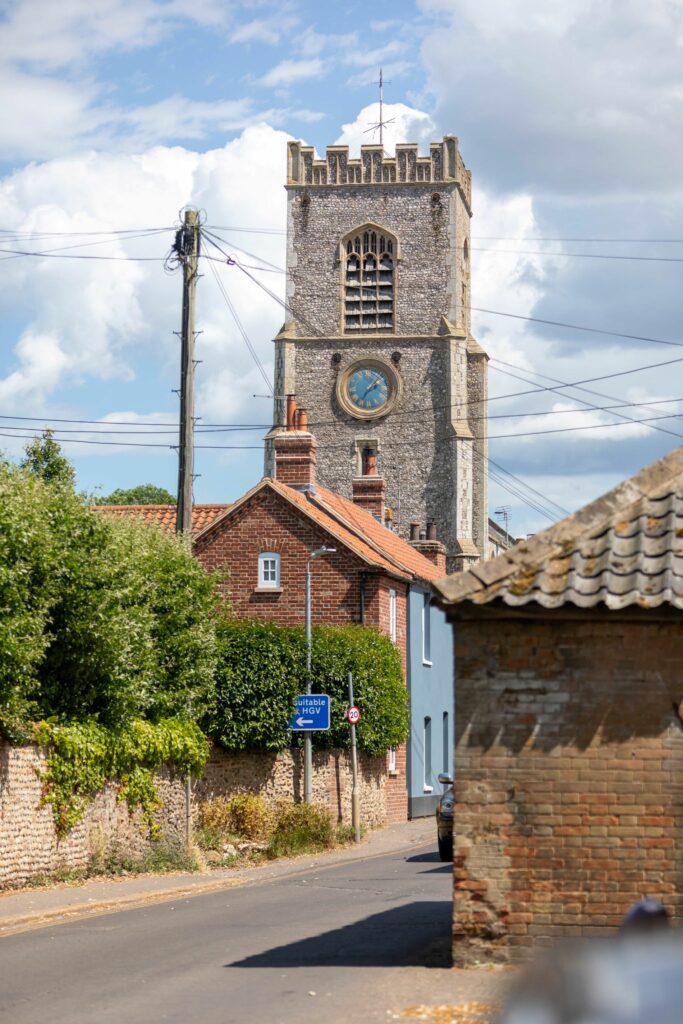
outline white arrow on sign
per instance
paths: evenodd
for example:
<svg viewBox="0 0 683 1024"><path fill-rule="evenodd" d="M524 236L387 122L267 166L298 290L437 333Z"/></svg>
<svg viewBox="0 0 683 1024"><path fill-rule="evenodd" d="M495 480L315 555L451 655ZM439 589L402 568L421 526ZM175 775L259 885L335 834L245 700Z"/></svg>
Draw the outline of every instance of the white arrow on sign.
<svg viewBox="0 0 683 1024"><path fill-rule="evenodd" d="M300 727L304 725L310 724L314 724L312 719L304 719L300 717L296 719L296 724Z"/></svg>

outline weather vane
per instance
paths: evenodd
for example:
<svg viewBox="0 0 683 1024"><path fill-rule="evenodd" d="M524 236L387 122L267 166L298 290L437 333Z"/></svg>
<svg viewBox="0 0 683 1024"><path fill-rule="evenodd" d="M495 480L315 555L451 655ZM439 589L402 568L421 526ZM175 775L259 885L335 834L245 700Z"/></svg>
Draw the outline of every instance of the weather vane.
<svg viewBox="0 0 683 1024"><path fill-rule="evenodd" d="M379 129L379 143L383 147L383 128L395 122L394 118L385 121L383 118L383 72L380 66L379 81L376 83L379 87L379 122L371 123L369 128L365 130L364 134L372 131L373 133Z"/></svg>

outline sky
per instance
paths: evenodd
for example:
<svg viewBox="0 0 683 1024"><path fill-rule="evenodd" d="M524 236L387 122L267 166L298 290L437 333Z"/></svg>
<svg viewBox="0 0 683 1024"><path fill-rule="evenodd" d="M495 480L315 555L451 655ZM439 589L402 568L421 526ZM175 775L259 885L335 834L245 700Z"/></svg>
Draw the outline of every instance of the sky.
<svg viewBox="0 0 683 1024"><path fill-rule="evenodd" d="M682 114L683 0L398 0L390 5L302 0L0 0L0 260L0 446L15 457L33 432L51 424L76 467L79 487L97 494L150 481L175 491L181 277L164 266L182 208L195 204L227 255L236 255L260 285L234 266L205 261L197 295L196 502L231 501L255 483L262 473L261 439L271 416L272 340L283 321L286 140L299 137L322 153L328 144L345 141L356 151L377 114L377 70L384 70L388 152L399 141L428 142L455 133L474 182L472 241L473 331L490 360L490 510L508 509L510 531L518 537L542 529L681 443L683 432L683 361L681 319L683 256Z"/></svg>

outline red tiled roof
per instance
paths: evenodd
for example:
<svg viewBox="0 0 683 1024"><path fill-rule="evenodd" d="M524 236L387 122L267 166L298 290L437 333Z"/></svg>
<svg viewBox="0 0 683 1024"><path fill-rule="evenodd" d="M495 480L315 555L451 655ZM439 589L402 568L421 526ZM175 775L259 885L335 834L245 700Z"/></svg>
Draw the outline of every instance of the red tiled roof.
<svg viewBox="0 0 683 1024"><path fill-rule="evenodd" d="M341 519L356 533L360 535L381 552L384 557L405 571L422 579L430 581L442 578L444 574L428 559L399 536L384 526L371 514L352 501L317 485L313 501L328 509L337 517Z"/></svg>
<svg viewBox="0 0 683 1024"><path fill-rule="evenodd" d="M92 506L94 511L100 511L119 516L134 517L142 519L146 524L157 525L167 532L171 533L175 531L176 519L176 506L168 504L152 504L148 505L102 505ZM220 515L230 508L230 504L198 504L193 506L192 513L192 528L195 535L202 531Z"/></svg>
<svg viewBox="0 0 683 1024"><path fill-rule="evenodd" d="M393 574L405 578L411 574L404 568L389 558L384 557L375 547L367 543L362 533L358 533L348 525L344 525L328 511L313 501L303 492L269 478L266 482L293 504L297 506L324 529L346 546L361 556L364 560Z"/></svg>

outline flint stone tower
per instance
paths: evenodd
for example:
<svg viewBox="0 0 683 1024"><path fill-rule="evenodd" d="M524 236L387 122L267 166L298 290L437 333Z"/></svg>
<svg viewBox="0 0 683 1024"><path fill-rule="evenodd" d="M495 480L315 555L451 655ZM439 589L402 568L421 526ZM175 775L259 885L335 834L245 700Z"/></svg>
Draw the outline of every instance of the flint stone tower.
<svg viewBox="0 0 683 1024"><path fill-rule="evenodd" d="M313 148L296 141L288 143L287 320L276 340L274 426L266 446L266 475L273 475L272 436L285 427L285 395L294 393L298 407L308 410L309 429L318 440L318 482L351 498L353 478L363 474L363 453L374 452L380 475L385 478L393 528L408 539L412 523L435 524L437 538L446 545L449 571L467 568L485 554L487 530L486 354L470 334L470 249L471 177L461 158L457 138L448 135L421 158L416 144L397 145L395 158L386 156L381 146L362 146L360 159L350 159L347 146L329 146L324 160L315 159Z"/></svg>

